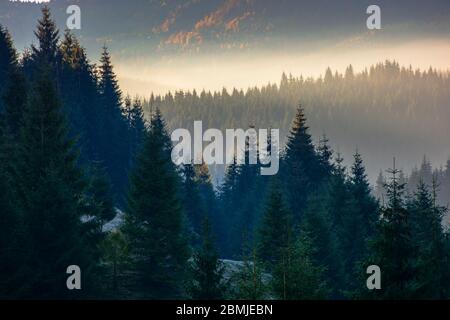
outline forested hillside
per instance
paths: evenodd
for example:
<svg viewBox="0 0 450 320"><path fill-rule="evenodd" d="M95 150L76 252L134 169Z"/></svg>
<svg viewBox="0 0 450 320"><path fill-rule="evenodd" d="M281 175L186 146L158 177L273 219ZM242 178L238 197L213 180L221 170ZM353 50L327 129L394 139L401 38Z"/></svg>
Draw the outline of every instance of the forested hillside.
<svg viewBox="0 0 450 320"><path fill-rule="evenodd" d="M36 44L19 56L7 29L0 28L0 299L253 299L309 300L314 299L448 299L450 295L450 240L448 226L442 222L447 210L437 199L439 188L438 179L448 179L448 169L439 171L433 180L428 161L406 181L394 160L384 171L385 181L379 191L380 201L373 195L363 159L364 146L379 138L393 139L404 135L428 143L432 133L435 144L449 130L446 109L448 76L434 71L423 73L402 69L390 62L356 76L349 68L344 77L327 72L325 80L305 80L283 77L280 87L273 86L241 92L214 94L178 94L152 98L146 105L150 112L144 119L143 102L125 96L119 88L110 54L103 48L100 63L96 65L89 61L81 44L70 32L60 34L47 7L43 7L42 16L35 31ZM224 178L215 188L208 167L204 164L176 166L171 160L172 146L169 129L203 119L216 128L271 127L278 125L287 136L281 157L279 174L272 176L260 175L261 163L249 164L250 144L246 143L244 165L235 162L227 166ZM341 132L341 139L359 138L361 145L345 163L341 153L332 149L328 138L313 139L310 128L348 128L350 132L326 130L331 140ZM382 270L383 284L381 290L368 290L366 269L374 264ZM75 264L82 272L82 290L68 290L66 269ZM224 259L240 260L232 271ZM412 153L422 151L407 145ZM115 217L114 228L106 227ZM391 157L388 149L378 151ZM441 149L450 150L443 140ZM427 109L420 108L426 101Z"/></svg>
<svg viewBox="0 0 450 320"><path fill-rule="evenodd" d="M280 83L246 90L224 90L220 92L180 92L170 93L164 96L153 96L146 104L145 110L158 107L167 119L170 128L191 128L194 120L203 120L205 127L216 128L246 128L253 125L259 128L279 128L281 140L285 142L299 102L305 108L311 128L311 132L316 142L325 134L330 138L330 143L348 159L357 148L363 155L366 160L371 181L374 182L379 171L391 165L393 156L398 157L401 168L410 172L421 160L425 154L438 166L445 163L450 155L449 127L450 117L450 80L449 73L431 69L426 71L415 70L411 67L402 67L392 61L386 61L357 74L350 65L344 74L334 73L328 68L323 78L315 79L283 75Z"/></svg>

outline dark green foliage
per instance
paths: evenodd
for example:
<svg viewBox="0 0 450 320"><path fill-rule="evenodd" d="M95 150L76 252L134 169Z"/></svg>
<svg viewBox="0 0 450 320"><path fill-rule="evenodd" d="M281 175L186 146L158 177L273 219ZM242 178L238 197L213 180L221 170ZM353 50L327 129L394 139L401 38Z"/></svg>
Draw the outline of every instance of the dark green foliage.
<svg viewBox="0 0 450 320"><path fill-rule="evenodd" d="M174 166L171 160L171 141L166 131L164 122L158 110L153 117L140 154L136 160L136 165L131 176L131 180L125 224L123 230L129 245L133 271L137 274L136 285L144 298L175 298L181 296L181 281L184 275L188 252L184 235L182 209L178 194L178 186L179 180Z"/></svg>
<svg viewBox="0 0 450 320"><path fill-rule="evenodd" d="M189 224L189 232L192 239L191 239L194 244L198 243L200 239L201 228L202 220L206 213L207 213L205 205L201 197L198 182L196 178L196 173L194 165L188 164L183 166L182 173L183 182L182 186L183 204L183 208Z"/></svg>
<svg viewBox="0 0 450 320"><path fill-rule="evenodd" d="M382 279L382 289L370 291L363 289L362 297L370 297L380 299L408 299L417 298L418 291L417 282L417 277L418 271L416 262L417 250L417 246L413 241L411 223L411 215L405 206L404 199L404 191L405 185L399 183L398 178L399 171L395 167L390 172L392 176L391 180L387 185L388 204L380 210L380 218L377 224L378 231L370 245L370 255L364 266L375 265L381 267Z"/></svg>
<svg viewBox="0 0 450 320"><path fill-rule="evenodd" d="M134 159L139 152L142 145L143 139L145 134L146 126L143 109L142 108L142 104L140 100L136 98L130 107L128 115L125 115L127 119L129 124L130 138L129 144L131 149L130 154L131 166Z"/></svg>
<svg viewBox="0 0 450 320"><path fill-rule="evenodd" d="M33 62L33 70L31 70L33 77L37 76L43 66L52 68L46 72L50 72L53 77L57 75L57 69L59 62L59 53L58 48L59 32L54 21L52 20L50 11L48 7L44 6L42 9L42 17L38 22L37 28L34 33L38 41L38 46L31 45L31 58Z"/></svg>
<svg viewBox="0 0 450 320"><path fill-rule="evenodd" d="M268 293L269 289L267 283L265 283L263 278L264 276L263 272L264 272L263 264L257 255L255 247L250 254L244 254L243 259L243 265L241 269L235 274L233 279L237 285L236 292L234 298L244 300L260 300L268 298Z"/></svg>
<svg viewBox="0 0 450 320"><path fill-rule="evenodd" d="M273 181L270 194L267 202L266 209L259 228L258 246L257 246L258 256L267 266L270 269L281 260L284 252L289 243L289 238L293 236L293 232L292 219L289 211L284 201L279 184Z"/></svg>
<svg viewBox="0 0 450 320"><path fill-rule="evenodd" d="M283 159L282 172L286 190L289 205L296 223L300 222L306 206L306 202L308 197L317 187L320 179L319 174L319 162L306 123L306 119L303 108L299 107L290 133L286 147L285 155Z"/></svg>
<svg viewBox="0 0 450 320"><path fill-rule="evenodd" d="M125 272L128 268L129 254L129 249L124 235L119 231L111 231L100 244L102 255L102 261L106 264L103 277L107 279L105 291L108 297L117 298L125 298L127 297L120 294L124 291L125 284Z"/></svg>
<svg viewBox="0 0 450 320"><path fill-rule="evenodd" d="M450 268L450 261L449 242L444 232L442 225L442 219L448 209L436 205L436 185L433 186L433 195L422 180L417 187L417 191L414 198L409 205L411 213L411 222L413 233L413 238L418 247L417 262L417 298L426 299L443 299L447 298L449 294Z"/></svg>
<svg viewBox="0 0 450 320"><path fill-rule="evenodd" d="M18 145L18 154L15 165L17 177L19 210L23 215L25 234L22 244L25 259L16 272L25 279L16 289L18 296L30 298L61 298L76 297L80 294L66 289L66 268L76 263L83 271L84 290L81 294L86 294L92 291L91 281L96 264L95 258L96 244L87 241L93 231L88 222L84 223L81 219L86 217L88 211L84 202L84 192L86 184L80 170L76 164L77 154L73 147L73 142L67 139L67 133L55 89L45 72L34 85L30 101L27 108L21 138Z"/></svg>
<svg viewBox="0 0 450 320"><path fill-rule="evenodd" d="M315 265L323 267L324 277L329 285L330 293L332 297L340 297L340 292L343 278L342 261L339 257L340 244L337 237L337 230L333 228L332 219L332 213L329 209L330 197L332 195L324 185L317 194L309 198L307 207L305 211L304 219L302 221L300 229L300 235L307 235L314 250L311 254L311 259Z"/></svg>
<svg viewBox="0 0 450 320"><path fill-rule="evenodd" d="M15 149L11 145L10 137L5 134L7 130L4 119L4 114L0 114L0 299L9 299L17 297L16 287L22 284L22 280L17 273L17 268L23 263L24 255L22 249L24 233L23 226L23 219L15 198L15 188L13 171L11 167L14 162L11 151Z"/></svg>
<svg viewBox="0 0 450 320"><path fill-rule="evenodd" d="M235 258L239 257L243 249L244 242L253 242L256 228L259 224L264 211L264 201L260 201L266 197L269 178L260 174L261 163L254 164L250 164L250 157L253 152L258 154L258 150L250 150L254 148L247 139L244 155L245 163L240 164L236 163L229 166L227 176L220 197L224 199L225 203L223 209L228 208L232 211L223 212L222 217L228 219L229 226L227 238L228 245L226 247L229 251L225 253L227 257Z"/></svg>
<svg viewBox="0 0 450 320"><path fill-rule="evenodd" d="M5 29L0 23L0 97L3 97L5 88L10 85L10 81L9 77L12 72L16 71L18 62L17 59L17 54L13 46L12 40L10 35L7 29ZM3 110L3 102L0 98L0 112L4 111Z"/></svg>
<svg viewBox="0 0 450 320"><path fill-rule="evenodd" d="M311 256L314 252L314 248L308 236L305 231L297 242L291 242L284 250L281 260L275 266L273 273L272 285L275 296L279 299L288 300L313 300L326 299L328 294L327 288L323 278L323 268L316 266Z"/></svg>
<svg viewBox="0 0 450 320"><path fill-rule="evenodd" d="M191 275L191 280L188 288L188 292L191 298L197 300L215 300L224 299L226 286L225 287L224 274L224 267L218 259L218 254L215 247L211 232L211 228L208 217L205 217L202 227L202 243L200 248L194 253L193 260L190 267Z"/></svg>
<svg viewBox="0 0 450 320"><path fill-rule="evenodd" d="M227 299L225 284L229 285L233 297L240 299L341 299L351 292L355 298L395 299L447 299L450 293L450 237L442 223L450 193L450 161L445 168L433 169L426 157L420 167L407 176L393 168L391 181L386 188L383 174L377 181L376 195L383 206L381 210L372 195L361 155L357 152L349 175L340 156L333 162L333 152L325 135L315 147L306 122L305 110L298 108L282 158L280 175L275 179L260 176L260 164L249 165L249 143L245 151L246 164L230 164L217 196L206 165L186 165L179 171L171 161L172 145L158 106L168 118L171 128L186 127L184 122L202 119L210 128L245 127L250 123L259 126L280 128L282 139L287 133L296 101L301 97L314 128L329 128L335 141L358 141L368 137L374 142L395 123L395 129L405 133L412 125L425 141L434 129L435 137L445 137L448 124L441 105L448 97L448 75L404 69L389 61L357 74L350 65L343 76L327 70L324 79L310 80L283 75L280 86L269 85L262 88L215 93L178 92L161 97L152 95L150 101L122 97L109 52L104 48L98 68L88 60L86 53L74 35L67 30L61 40L48 8L44 7L36 31L37 45L24 51L19 62L8 31L0 25L0 298L164 298ZM104 232L105 224L116 216L120 222L123 192L128 185L128 170L132 167L125 221L120 231ZM382 274L382 290L367 291L365 268L371 264L380 265ZM82 292L66 289L66 268L74 263L82 269ZM238 258L249 241L254 251L244 253L243 261L229 264L243 267L227 282L224 265L218 257ZM335 127L358 127L362 135L335 133ZM148 128L142 110L157 108ZM187 233L196 252L190 261ZM206 221L201 228L202 216L208 216L212 222ZM415 107L425 103L427 108L419 109Z"/></svg>
<svg viewBox="0 0 450 320"><path fill-rule="evenodd" d="M129 151L127 147L127 125L126 120L122 114L122 96L113 68L110 55L105 46L100 60L99 75L100 106L101 106L99 121L99 153L104 160L104 164L107 169L111 179L114 191L116 196L123 193L123 189L126 184L125 177L126 179L127 166L129 162ZM126 152L117 152L122 149Z"/></svg>
<svg viewBox="0 0 450 320"><path fill-rule="evenodd" d="M77 144L81 149L81 160L84 164L90 160L102 160L99 156L97 148L99 143L99 137L97 132L99 120L102 116L99 105L99 95L97 89L97 80L93 72L93 68L88 61L84 48L82 48L78 41L70 31L66 31L59 47L60 65L58 69L58 80L61 98L64 104L64 111L69 121L69 136L77 138Z"/></svg>
<svg viewBox="0 0 450 320"><path fill-rule="evenodd" d="M362 157L357 151L354 156L354 162L351 169L350 186L351 192L355 201L356 201L357 215L361 221L360 229L361 227L363 229L362 234L366 237L371 237L375 232L374 228L378 218L377 212L378 206L377 202L371 193L371 190L363 163ZM358 250L362 253L362 248Z"/></svg>
<svg viewBox="0 0 450 320"><path fill-rule="evenodd" d="M100 228L104 226L104 224L112 220L116 215L114 205L114 201L110 185L109 178L103 169L97 165L95 165L88 171L88 175L90 178L90 182L87 188L86 196L92 212L90 216L95 218Z"/></svg>

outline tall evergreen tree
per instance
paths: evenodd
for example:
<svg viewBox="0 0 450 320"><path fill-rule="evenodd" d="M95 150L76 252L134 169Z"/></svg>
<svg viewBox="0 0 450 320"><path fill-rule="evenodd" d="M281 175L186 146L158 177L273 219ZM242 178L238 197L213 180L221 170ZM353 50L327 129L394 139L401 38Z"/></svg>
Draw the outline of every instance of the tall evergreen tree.
<svg viewBox="0 0 450 320"><path fill-rule="evenodd" d="M11 37L7 29L0 24L0 113L3 109L3 99L4 91L8 85L10 80L10 74L17 69L17 65L18 63L17 58L17 54L13 45Z"/></svg>
<svg viewBox="0 0 450 320"><path fill-rule="evenodd" d="M202 245L194 254L193 261L191 264L191 282L188 288L189 293L191 298L197 300L213 300L224 299L225 292L224 271L224 267L218 259L218 254L215 247L211 232L211 228L208 217L206 215L202 225Z"/></svg>
<svg viewBox="0 0 450 320"><path fill-rule="evenodd" d="M338 173L335 177L335 183L330 196L334 199L334 210L340 213L342 219L338 231L337 237L339 241L340 253L343 263L343 270L345 277L344 283L340 284L346 292L357 286L358 272L356 265L367 255L367 240L374 236L374 230L378 215L378 208L377 203L371 194L370 186L368 182L361 156L357 151L354 156L354 162L351 171L351 175L348 182L343 180L343 173Z"/></svg>
<svg viewBox="0 0 450 320"><path fill-rule="evenodd" d="M328 290L323 279L323 267L319 267L315 265L311 256L314 252L314 248L307 234L303 233L297 243L287 246L281 260L277 264L274 269L272 283L275 296L284 300L311 300L326 299L328 294Z"/></svg>
<svg viewBox="0 0 450 320"><path fill-rule="evenodd" d="M405 185L399 183L398 178L399 170L395 168L395 161L394 168L388 172L392 175L391 180L386 186L389 201L387 205L380 210L380 218L377 224L378 231L370 246L370 255L364 266L375 265L380 267L382 274L382 286L380 290L374 290L370 292L364 287L364 296L383 299L409 299L417 297L417 286L416 277L418 272L415 260L417 252L417 248L413 241L411 230L410 214L405 206L404 197Z"/></svg>
<svg viewBox="0 0 450 320"><path fill-rule="evenodd" d="M4 114L0 114L0 299L8 299L17 298L17 286L21 285L23 280L16 268L23 263L24 254L22 250L24 235L22 214L18 207L17 197L15 192L17 189L14 179L14 175L11 168L15 160L12 151L10 136L6 134L7 130L3 115Z"/></svg>
<svg viewBox="0 0 450 320"><path fill-rule="evenodd" d="M413 200L409 205L411 213L411 220L414 242L418 246L417 263L417 282L418 298L427 299L445 299L449 297L450 265L450 256L448 239L446 239L442 224L442 220L447 210L446 208L438 206L436 202L436 191L431 194L426 184L421 180L418 187ZM434 188L437 188L433 182Z"/></svg>
<svg viewBox="0 0 450 320"><path fill-rule="evenodd" d="M309 198L303 219L300 228L300 235L305 234L309 238L310 244L313 249L310 256L312 260L313 265L323 267L323 272L324 280L328 283L330 296L334 298L342 298L342 292L341 294L343 278L342 259L340 259L340 250L342 250L342 243L338 240L339 229L337 225L333 225L333 210L330 204L333 202L332 196L332 192L328 184L324 184L317 192Z"/></svg>
<svg viewBox="0 0 450 320"><path fill-rule="evenodd" d="M104 47L100 62L99 72L100 74L99 84L100 96L100 101L102 108L99 112L100 128L99 147L102 159L104 159L104 164L109 173L116 196L121 195L126 184L126 174L129 161L129 149L127 146L127 123L122 114L122 95L113 68L110 55L106 47Z"/></svg>
<svg viewBox="0 0 450 320"><path fill-rule="evenodd" d="M308 196L318 185L320 178L319 176L320 172L318 165L318 158L310 135L306 123L306 119L303 108L299 106L286 146L283 170L286 191L288 196L288 202L294 218L295 223L299 223L305 208Z"/></svg>
<svg viewBox="0 0 450 320"><path fill-rule="evenodd" d="M350 180L351 184L351 191L356 202L358 213L357 213L361 218L365 237L371 237L374 233L374 228L378 218L377 212L378 208L378 204L372 195L370 186L360 152L356 152L354 155L354 161L351 170L351 176Z"/></svg>
<svg viewBox="0 0 450 320"><path fill-rule="evenodd" d="M82 173L76 164L77 154L73 147L73 141L67 140L67 132L55 88L49 78L49 73L44 72L34 84L33 93L27 108L16 162L17 182L19 186L19 198L20 208L23 213L26 235L22 244L27 259L18 269L27 279L16 289L20 296L31 298L62 298L78 296L80 292L68 291L66 285L66 268L71 265L78 265L83 271L84 294L92 290L91 281L97 262L95 258L96 244L88 241L91 231L90 224L83 222L82 218L86 218L88 214L84 193L86 184Z"/></svg>
<svg viewBox="0 0 450 320"><path fill-rule="evenodd" d="M183 166L182 172L183 182L183 188L182 192L183 198L183 206L184 212L188 221L190 234L191 234L193 243L197 243L200 239L202 219L207 213L205 206L201 198L198 183L196 179L196 174L194 166L195 165L189 164Z"/></svg>
<svg viewBox="0 0 450 320"><path fill-rule="evenodd" d="M264 280L264 269L263 264L259 258L255 247L254 246L250 253L244 252L243 259L243 264L241 269L237 271L233 278L237 283L235 298L243 300L262 300L268 297L268 287Z"/></svg>
<svg viewBox="0 0 450 320"><path fill-rule="evenodd" d="M178 195L178 176L171 158L172 145L165 127L165 123L158 109L151 121L142 150L136 161L136 165L132 174L128 202L123 231L127 239L133 260L133 268L137 275L136 283L142 296L148 298L176 298L182 295L180 286L181 280L185 274L185 268L188 255L188 251L183 224L182 208Z"/></svg>
<svg viewBox="0 0 450 320"><path fill-rule="evenodd" d="M42 66L50 67L51 75L56 77L57 73L57 68L59 68L59 61L60 59L58 47L59 36L59 32L54 21L52 20L50 10L46 5L42 9L42 16L38 23L36 31L34 33L38 41L38 46L32 45L31 50L32 48L31 56L34 65L31 76L37 75L37 74Z"/></svg>
<svg viewBox="0 0 450 320"><path fill-rule="evenodd" d="M239 175L240 167L237 163L235 157L233 163L227 166L223 183L221 185L219 191L219 199L220 205L219 212L220 218L218 216L217 223L223 226L217 230L218 238L218 245L221 252L224 257L232 257L232 247L229 240L233 235L233 222L237 220L235 208L239 201L239 197L237 185L237 180Z"/></svg>

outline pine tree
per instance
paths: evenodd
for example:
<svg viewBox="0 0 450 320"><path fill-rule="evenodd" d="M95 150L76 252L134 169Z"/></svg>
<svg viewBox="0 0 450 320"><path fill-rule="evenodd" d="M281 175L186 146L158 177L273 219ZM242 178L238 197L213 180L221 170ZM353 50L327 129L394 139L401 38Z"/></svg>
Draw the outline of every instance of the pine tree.
<svg viewBox="0 0 450 320"><path fill-rule="evenodd" d="M376 181L375 194L377 199L380 203L380 204L384 206L387 200L387 197L385 187L386 183L385 178L382 171L380 171Z"/></svg>
<svg viewBox="0 0 450 320"><path fill-rule="evenodd" d="M269 270L280 261L285 250L293 233L292 220L288 209L284 202L280 187L277 182L273 182L269 198L267 202L266 208L259 230L257 250L259 258L266 264Z"/></svg>
<svg viewBox="0 0 450 320"><path fill-rule="evenodd" d="M18 68L17 54L14 48L10 33L0 24L0 262L0 297L8 299L17 297L16 287L23 281L17 271L17 266L23 263L24 255L20 249L23 239L23 219L21 211L17 208L16 184L14 180L15 175L13 168L17 151L16 145L19 134L19 129L23 119L23 110L26 103L27 91L25 87L25 81Z"/></svg>
<svg viewBox="0 0 450 320"><path fill-rule="evenodd" d="M314 252L314 248L311 241L306 233L303 233L299 240L285 248L285 252L282 258L274 268L272 284L275 296L284 300L313 300L326 299L328 294L328 290L323 279L323 267L319 267L315 265L311 256Z"/></svg>
<svg viewBox="0 0 450 320"><path fill-rule="evenodd" d="M199 188L198 182L196 179L196 174L194 166L189 164L183 166L182 172L183 180L183 188L182 192L183 198L183 209L189 224L190 230L189 230L192 237L192 241L194 244L197 243L200 237L202 220L207 212L204 203L201 198Z"/></svg>
<svg viewBox="0 0 450 320"><path fill-rule="evenodd" d="M301 222L301 217L306 206L306 201L310 193L318 186L320 178L319 175L320 171L318 165L318 159L306 123L306 119L303 108L299 106L286 146L286 153L284 159L284 167L283 172L288 198L289 205L296 223Z"/></svg>
<svg viewBox="0 0 450 320"><path fill-rule="evenodd" d="M5 126L4 116L0 113L0 299L12 299L18 297L16 287L22 283L22 279L17 271L17 267L23 263L24 256L21 248L23 245L23 218L21 212L17 207L16 186L14 182L14 176L11 168L15 159L11 153L10 137L6 135L7 128Z"/></svg>
<svg viewBox="0 0 450 320"><path fill-rule="evenodd" d="M90 205L92 211L90 215L91 217L95 218L99 228L103 228L105 224L113 219L116 215L113 196L112 193L109 178L104 169L98 164L94 163L88 172L89 182L86 192L86 196Z"/></svg>
<svg viewBox="0 0 450 320"><path fill-rule="evenodd" d="M381 290L374 290L370 292L365 287L363 296L382 299L409 299L417 297L417 284L415 279L418 272L415 261L417 252L417 248L413 242L411 231L411 227L410 214L405 206L404 199L404 195L405 185L398 182L398 178L399 170L395 168L395 160L393 169L388 172L392 175L391 180L386 186L389 201L387 205L380 210L380 218L377 224L378 231L370 246L370 255L364 267L371 265L376 265L381 268L383 282Z"/></svg>
<svg viewBox="0 0 450 320"><path fill-rule="evenodd" d="M96 243L89 242L91 230L89 223L84 223L82 219L87 217L88 212L85 201L85 182L81 171L77 165L77 153L73 146L73 142L67 139L67 132L54 86L49 79L49 72L44 72L33 86L33 93L27 108L18 151L17 161L15 165L19 190L18 194L20 206L24 218L25 238L21 245L27 260L19 266L18 271L25 279L16 289L20 296L28 298L59 298L74 297L92 292L92 277L96 267ZM66 290L66 267L77 264L83 271L84 289L82 293Z"/></svg>
<svg viewBox="0 0 450 320"><path fill-rule="evenodd" d="M215 247L211 232L211 228L208 217L206 215L202 225L202 245L194 254L193 261L191 265L191 275L192 279L188 291L191 298L197 300L215 300L224 299L225 292L224 271L224 267L218 259L218 254Z"/></svg>
<svg viewBox="0 0 450 320"><path fill-rule="evenodd" d="M246 241L253 242L255 231L262 217L264 210L264 203L260 200L266 196L267 177L261 176L260 173L261 163L251 164L251 155L256 154L256 160L260 159L256 144L251 143L250 138L247 140L244 155L245 163L239 165L239 173L236 178L236 185L234 199L234 215L230 231L230 238L229 238L232 255L237 258L242 251L243 245ZM254 129L252 126L250 129Z"/></svg>
<svg viewBox="0 0 450 320"><path fill-rule="evenodd" d="M360 246L364 244L365 236L362 232L361 225L364 222L358 214L356 202L350 188L350 184L346 172L346 168L343 164L344 159L338 153L332 175L322 191L326 193L324 196L324 206L325 212L315 214L322 214L325 220L329 220L330 226L330 236L335 245L329 249L337 251L330 253L330 262L328 275L333 279L332 284L334 296L340 298L341 290L351 285L353 274L354 265L360 256ZM356 243L355 238L360 240L363 243Z"/></svg>
<svg viewBox="0 0 450 320"><path fill-rule="evenodd" d="M144 118L144 114L142 106L142 102L137 98L136 98L133 103L130 110L129 121L130 130L131 136L130 143L131 147L130 158L132 161L139 152L142 145L143 139L145 132L146 123Z"/></svg>
<svg viewBox="0 0 450 320"><path fill-rule="evenodd" d="M12 72L16 71L18 62L17 59L17 54L13 45L12 39L7 29L0 24L0 112L2 112L4 108L2 99L6 88L10 83L10 76Z"/></svg>
<svg viewBox="0 0 450 320"><path fill-rule="evenodd" d="M59 31L56 26L55 22L52 20L49 8L45 5L42 9L42 16L38 23L37 29L34 33L38 40L38 47L32 45L32 60L34 61L36 69L34 70L34 74L43 66L51 68L52 76L56 75L55 71L58 66L58 58L59 60L58 51Z"/></svg>
<svg viewBox="0 0 450 320"><path fill-rule="evenodd" d="M215 235L220 226L217 220L220 217L217 213L218 209L217 204L216 194L214 188L208 166L203 162L202 164L194 165L195 173L195 180L197 184L201 204L207 214L210 216L211 220L212 229Z"/></svg>
<svg viewBox="0 0 450 320"><path fill-rule="evenodd" d="M247 300L262 300L268 297L268 287L263 278L264 277L263 272L264 271L263 264L257 255L257 251L256 248L253 248L250 254L244 252L243 259L243 264L241 269L237 271L233 278L237 285L235 296L236 299Z"/></svg>
<svg viewBox="0 0 450 320"><path fill-rule="evenodd" d="M320 165L321 171L321 176L326 178L330 177L334 169L334 167L332 163L333 151L329 145L329 141L325 134L319 142L319 146L317 152L318 160Z"/></svg>
<svg viewBox="0 0 450 320"><path fill-rule="evenodd" d="M171 142L165 127L165 123L158 109L151 121L141 153L137 157L135 167L131 176L128 204L123 231L127 239L133 261L133 269L136 273L139 293L142 297L151 298L173 298L181 296L180 282L184 275L188 252L184 231L182 209L178 195L178 177L175 167L171 160Z"/></svg>
<svg viewBox="0 0 450 320"><path fill-rule="evenodd" d="M444 299L448 298L450 288L448 284L450 279L450 255L448 249L448 242L445 236L442 224L442 219L446 212L446 208L440 207L436 204L436 186L434 180L433 185L434 195L431 194L426 184L422 180L419 184L413 200L409 205L411 213L411 222L412 226L414 243L418 245L417 264L417 282L418 298L427 299Z"/></svg>
<svg viewBox="0 0 450 320"><path fill-rule="evenodd" d="M343 227L340 237L343 244L341 248L344 259L344 271L347 276L347 290L356 286L355 282L358 277L355 273L356 264L362 261L367 253L367 240L375 235L375 227L378 217L378 204L371 194L370 186L365 171L361 155L357 151L354 156L354 162L351 171L351 175L348 187L347 202L347 208L345 208Z"/></svg>
<svg viewBox="0 0 450 320"><path fill-rule="evenodd" d="M110 280L107 286L113 298L119 298L122 291L122 286L126 286L122 281L124 277L124 271L127 269L129 256L129 249L125 237L121 232L116 230L109 233L101 243L102 258L104 261L110 268L107 272L110 277Z"/></svg>
<svg viewBox="0 0 450 320"><path fill-rule="evenodd" d="M333 210L331 206L333 194L330 188L329 184L324 184L317 192L309 198L305 212L304 217L300 226L300 234L308 237L312 247L314 249L311 253L311 258L314 265L324 267L323 272L324 280L328 283L330 292L330 297L337 298L342 298L342 287L344 278L342 261L340 254L344 244L338 238L340 230L335 230L339 227L332 222L337 218L333 218ZM340 213L334 213L336 216Z"/></svg>

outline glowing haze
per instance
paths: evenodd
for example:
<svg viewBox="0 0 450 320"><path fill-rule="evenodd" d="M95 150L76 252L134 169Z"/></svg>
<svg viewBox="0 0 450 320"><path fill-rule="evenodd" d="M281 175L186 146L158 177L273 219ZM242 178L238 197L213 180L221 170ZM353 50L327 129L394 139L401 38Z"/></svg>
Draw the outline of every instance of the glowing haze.
<svg viewBox="0 0 450 320"><path fill-rule="evenodd" d="M133 95L139 95L148 96L150 92L163 94L170 90L204 90L219 91L224 87L228 89L233 88L245 89L253 86L260 86L269 83L278 83L283 72L297 76L302 75L306 77L319 77L323 75L327 67L342 73L350 63L356 72L384 60L396 60L402 65L425 70L431 67L444 71L450 69L450 41L439 39L434 40L418 40L405 43L380 46L369 48L352 47L342 48L337 47L323 49L308 53L293 50L289 52L275 50L263 52L204 55L195 57L191 56L182 56L164 57L152 63L150 58L144 56L131 59L117 59L116 68L123 90Z"/></svg>

